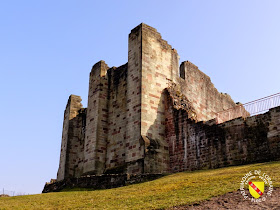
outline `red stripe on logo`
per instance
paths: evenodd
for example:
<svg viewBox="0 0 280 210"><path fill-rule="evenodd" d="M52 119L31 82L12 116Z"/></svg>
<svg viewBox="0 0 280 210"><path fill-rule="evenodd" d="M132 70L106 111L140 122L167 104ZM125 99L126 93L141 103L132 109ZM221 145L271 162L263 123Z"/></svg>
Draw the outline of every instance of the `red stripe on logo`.
<svg viewBox="0 0 280 210"><path fill-rule="evenodd" d="M260 196L264 193L262 192L251 182L249 182L249 184Z"/></svg>

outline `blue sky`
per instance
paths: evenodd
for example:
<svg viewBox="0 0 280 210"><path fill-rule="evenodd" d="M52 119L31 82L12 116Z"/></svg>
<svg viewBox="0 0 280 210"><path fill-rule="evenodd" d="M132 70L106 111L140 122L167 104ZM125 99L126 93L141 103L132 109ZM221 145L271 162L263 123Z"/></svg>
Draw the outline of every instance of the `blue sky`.
<svg viewBox="0 0 280 210"><path fill-rule="evenodd" d="M33 193L40 193L46 181L56 177L58 167L64 109L68 98L70 94L81 95L85 107L87 106L88 78L92 65L102 59L110 66L118 66L127 62L128 36L130 30L142 22L156 28L162 35L179 53L181 62L187 60L195 64L205 73L209 75L218 90L230 94L235 101L247 102L276 93L280 91L279 79L280 73L280 1L237 0L219 1L214 0L156 1L94 1L84 0L78 1L70 0L52 1L34 0L18 1L0 1L0 87L1 99L0 108L1 112L0 131L0 189L4 188L18 192Z"/></svg>

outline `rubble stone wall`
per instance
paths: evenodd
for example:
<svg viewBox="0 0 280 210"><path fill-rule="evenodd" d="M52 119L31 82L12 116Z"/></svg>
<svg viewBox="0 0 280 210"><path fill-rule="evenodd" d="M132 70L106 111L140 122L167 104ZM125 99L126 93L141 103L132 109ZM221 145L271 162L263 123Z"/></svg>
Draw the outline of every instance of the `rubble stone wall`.
<svg viewBox="0 0 280 210"><path fill-rule="evenodd" d="M273 108L267 113L247 118L248 119L239 118L217 125L214 120L196 123L195 121L190 119L186 111L181 109L177 110L173 106L172 98L167 94L166 112L166 139L169 145L170 163L169 171L173 172L211 168L217 168L232 165L236 165L275 160L280 159L280 107Z"/></svg>
<svg viewBox="0 0 280 210"><path fill-rule="evenodd" d="M125 186L132 184L139 183L147 181L150 181L159 178L163 176L162 174L105 174L101 175L89 175L77 178L68 178L61 181L54 181L50 183L46 183L42 192L43 193L54 192L58 192L66 188L78 188L101 189L107 189Z"/></svg>
<svg viewBox="0 0 280 210"><path fill-rule="evenodd" d="M196 111L198 121L206 121L212 119L216 117L216 113L236 106L235 102L231 99L230 95L223 93L218 92L211 81L210 77L205 74L199 70L197 66L188 61L186 61L181 64L180 68L181 72L184 76L183 79L178 79L180 90L192 103Z"/></svg>

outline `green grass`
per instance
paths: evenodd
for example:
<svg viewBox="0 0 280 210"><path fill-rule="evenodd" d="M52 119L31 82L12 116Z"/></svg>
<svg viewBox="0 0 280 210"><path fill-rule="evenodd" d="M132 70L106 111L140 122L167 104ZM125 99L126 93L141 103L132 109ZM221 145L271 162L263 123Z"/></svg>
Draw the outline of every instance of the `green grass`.
<svg viewBox="0 0 280 210"><path fill-rule="evenodd" d="M112 189L105 190L83 191L83 189L77 189L77 191L62 192L4 198L0 198L0 209L153 209L164 208L198 202L209 199L214 196L220 195L239 189L241 178L251 170L259 169L263 172L265 172L272 178L274 187L280 187L280 161L276 162L263 163L209 170L204 170L192 172L183 172L169 175L153 181Z"/></svg>

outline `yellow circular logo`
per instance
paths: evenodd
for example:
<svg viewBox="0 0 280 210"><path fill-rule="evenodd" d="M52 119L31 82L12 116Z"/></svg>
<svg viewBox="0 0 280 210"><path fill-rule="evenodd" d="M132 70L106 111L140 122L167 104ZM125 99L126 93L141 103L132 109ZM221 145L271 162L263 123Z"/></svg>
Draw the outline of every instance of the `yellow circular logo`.
<svg viewBox="0 0 280 210"><path fill-rule="evenodd" d="M273 191L273 184L271 178L265 173L260 170L253 170L255 171L250 171L243 176L240 183L240 191L245 200L249 199L253 202L259 202L257 203L264 201L269 197L267 196L271 196Z"/></svg>

